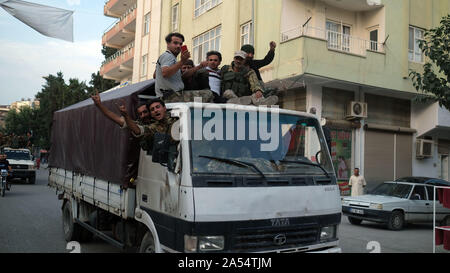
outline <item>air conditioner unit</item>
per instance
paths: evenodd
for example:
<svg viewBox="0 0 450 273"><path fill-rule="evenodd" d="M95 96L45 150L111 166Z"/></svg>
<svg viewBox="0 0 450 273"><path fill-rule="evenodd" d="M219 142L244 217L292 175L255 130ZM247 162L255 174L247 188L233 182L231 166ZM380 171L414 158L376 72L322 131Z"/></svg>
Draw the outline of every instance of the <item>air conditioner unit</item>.
<svg viewBox="0 0 450 273"><path fill-rule="evenodd" d="M433 155L433 146L434 142L431 140L421 139L417 139L416 144L416 158L421 159L434 156Z"/></svg>
<svg viewBox="0 0 450 273"><path fill-rule="evenodd" d="M349 103L347 109L346 119L351 120L356 119L360 119L367 118L368 112L368 107L367 103L353 101Z"/></svg>

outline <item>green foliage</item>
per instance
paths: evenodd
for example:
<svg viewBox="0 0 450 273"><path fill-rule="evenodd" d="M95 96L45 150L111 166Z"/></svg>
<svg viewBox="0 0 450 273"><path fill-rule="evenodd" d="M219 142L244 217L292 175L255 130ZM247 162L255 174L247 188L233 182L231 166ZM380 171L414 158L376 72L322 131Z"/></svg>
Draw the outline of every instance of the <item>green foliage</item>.
<svg viewBox="0 0 450 273"><path fill-rule="evenodd" d="M103 46L102 50L102 54L105 56L105 60L116 53L119 50L117 49L108 47L104 46Z"/></svg>
<svg viewBox="0 0 450 273"><path fill-rule="evenodd" d="M81 82L77 79L69 79L68 83L65 82L62 71L54 75L44 76L45 82L40 92L37 93L36 97L40 102L40 107L37 109L32 109L28 107L24 107L18 112L14 110L10 111L6 117L4 130L7 134L24 135L29 131L33 132L34 145L47 149L49 149L51 144L51 130L54 112L89 98L95 91L102 92L115 86L115 82L103 79L98 72L91 75L91 80L88 86L85 82Z"/></svg>
<svg viewBox="0 0 450 273"><path fill-rule="evenodd" d="M419 46L422 50L425 56L429 58L431 62L424 63L424 73L419 73L415 71L410 71L410 76L417 91L421 91L423 93L415 99L422 102L431 100L439 102L439 105L450 110L450 27L450 14L441 20L440 26L425 32L424 40L420 41Z"/></svg>

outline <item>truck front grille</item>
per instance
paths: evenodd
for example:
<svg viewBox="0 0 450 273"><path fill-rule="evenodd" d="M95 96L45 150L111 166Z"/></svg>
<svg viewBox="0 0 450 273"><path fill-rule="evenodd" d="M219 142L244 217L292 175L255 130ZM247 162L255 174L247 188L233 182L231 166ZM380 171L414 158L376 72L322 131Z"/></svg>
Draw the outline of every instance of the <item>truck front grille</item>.
<svg viewBox="0 0 450 273"><path fill-rule="evenodd" d="M280 227L275 228L251 229L239 229L237 234L233 239L233 251L240 252L259 251L263 251L266 249L282 249L313 244L318 241L319 229L317 226L305 226L292 226L284 228Z"/></svg>

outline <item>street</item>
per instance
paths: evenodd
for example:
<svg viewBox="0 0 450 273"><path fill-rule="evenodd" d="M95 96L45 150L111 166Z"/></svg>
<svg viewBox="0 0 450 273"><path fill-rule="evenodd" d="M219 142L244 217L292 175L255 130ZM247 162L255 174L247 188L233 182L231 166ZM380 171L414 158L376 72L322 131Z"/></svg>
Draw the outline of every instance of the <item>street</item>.
<svg viewBox="0 0 450 273"><path fill-rule="evenodd" d="M37 172L36 185L29 185L19 181L14 181L11 191L6 193L5 197L0 199L0 253L69 253L72 249L66 249L67 245L63 237L61 213L61 203L58 199L55 191L47 186L47 171L42 169ZM361 226L350 225L346 217L342 217L342 222L339 229L340 246L344 253L369 253L377 250L377 245L382 253L433 253L432 224L418 225L410 225L401 231L390 231L379 224L363 222ZM121 251L95 237L92 242L81 245L81 253L117 253ZM436 252L446 252L440 246Z"/></svg>

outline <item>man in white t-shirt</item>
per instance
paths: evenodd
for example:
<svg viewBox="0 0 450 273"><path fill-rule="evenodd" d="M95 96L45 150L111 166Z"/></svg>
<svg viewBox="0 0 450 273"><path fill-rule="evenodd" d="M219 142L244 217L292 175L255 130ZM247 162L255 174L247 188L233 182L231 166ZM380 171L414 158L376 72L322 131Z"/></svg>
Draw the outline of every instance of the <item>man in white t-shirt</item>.
<svg viewBox="0 0 450 273"><path fill-rule="evenodd" d="M359 175L359 168L355 168L354 171L354 175L351 176L349 181L349 185L351 188L351 196L359 196L364 194L364 186L365 188L367 184L365 179L364 177Z"/></svg>

